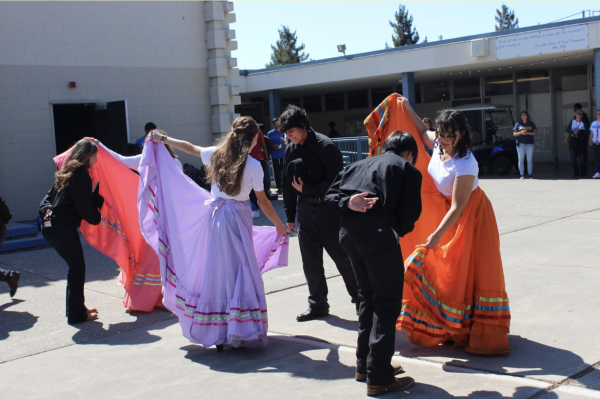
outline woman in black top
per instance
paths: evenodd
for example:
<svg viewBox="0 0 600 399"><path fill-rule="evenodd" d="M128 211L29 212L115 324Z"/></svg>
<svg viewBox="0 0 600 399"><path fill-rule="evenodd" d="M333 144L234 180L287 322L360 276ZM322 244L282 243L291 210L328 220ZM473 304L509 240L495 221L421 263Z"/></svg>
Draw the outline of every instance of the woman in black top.
<svg viewBox="0 0 600 399"><path fill-rule="evenodd" d="M55 248L58 253L68 264L66 303L66 314L69 324L73 324L98 319L97 309L87 309L84 303L85 262L81 243L78 231L82 219L91 224L96 225L100 223L101 217L99 210L102 206L104 201L97 191L92 189L92 180L88 171L96 162L98 149L95 143L86 139L81 139L74 147L61 170L55 173L55 183L40 204L40 213L44 220L42 231L44 238Z"/></svg>
<svg viewBox="0 0 600 399"><path fill-rule="evenodd" d="M589 124L584 119L584 112L580 109L576 111L575 117L573 120L569 121L565 129L568 136L569 149L573 171L573 178L585 177L587 170L587 158L586 160L589 129ZM578 168L577 161L579 159L579 166Z"/></svg>

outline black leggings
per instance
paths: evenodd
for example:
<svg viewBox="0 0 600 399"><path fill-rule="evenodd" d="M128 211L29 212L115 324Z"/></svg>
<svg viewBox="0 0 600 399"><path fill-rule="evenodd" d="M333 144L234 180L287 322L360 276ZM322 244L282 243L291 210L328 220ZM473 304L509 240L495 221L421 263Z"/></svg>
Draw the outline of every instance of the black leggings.
<svg viewBox="0 0 600 399"><path fill-rule="evenodd" d="M85 263L82 246L77 228L72 226L53 226L49 227L43 227L42 232L45 239L54 247L57 252L67 263L68 267L66 297L66 314L69 324L74 324L86 321L87 317L87 309L85 305L84 291L85 275Z"/></svg>

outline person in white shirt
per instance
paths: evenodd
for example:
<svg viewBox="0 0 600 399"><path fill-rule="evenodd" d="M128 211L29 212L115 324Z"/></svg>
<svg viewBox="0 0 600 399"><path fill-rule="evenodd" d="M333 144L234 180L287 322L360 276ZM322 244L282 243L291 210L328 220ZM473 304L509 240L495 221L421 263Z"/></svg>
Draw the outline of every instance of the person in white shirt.
<svg viewBox="0 0 600 399"><path fill-rule="evenodd" d="M596 162L596 172L593 176L594 179L600 179L600 110L597 110L596 115L596 120L591 123L590 130L590 134L589 145L592 146L594 155Z"/></svg>
<svg viewBox="0 0 600 399"><path fill-rule="evenodd" d="M469 353L491 355L506 354L510 352L508 333L510 325L510 310L505 285L498 228L491 203L479 185L477 162L472 152L472 143L470 129L465 115L459 111L450 109L442 111L436 121L436 131L430 131L412 108L405 97L398 95L404 107L410 114L416 130L425 146L432 149L433 153L427 169L442 197L439 204L429 209L434 212L439 223L423 245L418 245L414 253L405 260L405 275L417 276L416 280L423 282L419 290L414 289L410 278L406 280L414 297L403 296L403 311L410 313L422 312L427 315L427 323L432 326L436 342L463 348Z"/></svg>

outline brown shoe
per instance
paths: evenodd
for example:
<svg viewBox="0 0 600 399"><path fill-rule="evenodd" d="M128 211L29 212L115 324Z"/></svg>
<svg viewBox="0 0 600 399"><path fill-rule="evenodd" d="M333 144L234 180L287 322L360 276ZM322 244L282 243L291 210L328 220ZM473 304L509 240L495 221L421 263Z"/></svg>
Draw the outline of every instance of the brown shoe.
<svg viewBox="0 0 600 399"><path fill-rule="evenodd" d="M356 381L361 382L366 382L367 378L367 374L365 373L355 373L355 377ZM403 373L404 373L403 367L400 365L396 366L394 366L393 373L393 375L397 375Z"/></svg>
<svg viewBox="0 0 600 399"><path fill-rule="evenodd" d="M380 386L371 385L367 385L367 396L375 396L391 392L401 391L407 389L413 385L416 381L411 377L400 377L395 379L394 383L388 385Z"/></svg>

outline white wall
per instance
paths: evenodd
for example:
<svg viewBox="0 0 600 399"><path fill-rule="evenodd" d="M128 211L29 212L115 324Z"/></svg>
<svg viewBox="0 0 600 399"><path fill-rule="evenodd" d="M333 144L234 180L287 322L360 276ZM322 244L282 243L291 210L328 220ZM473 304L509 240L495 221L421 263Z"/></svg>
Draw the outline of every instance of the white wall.
<svg viewBox="0 0 600 399"><path fill-rule="evenodd" d="M145 122L152 121L172 135L202 145L212 144L211 115L204 10L204 2L8 2L0 1L0 193L15 215L14 220L30 220L36 217L38 204L53 180L55 149L51 102L127 100L131 142L141 136ZM182 162L200 164L199 159L181 156ZM75 81L78 88L68 89L68 81Z"/></svg>

